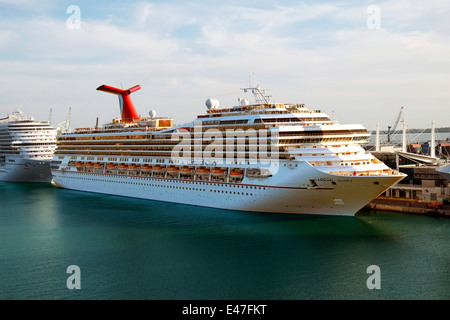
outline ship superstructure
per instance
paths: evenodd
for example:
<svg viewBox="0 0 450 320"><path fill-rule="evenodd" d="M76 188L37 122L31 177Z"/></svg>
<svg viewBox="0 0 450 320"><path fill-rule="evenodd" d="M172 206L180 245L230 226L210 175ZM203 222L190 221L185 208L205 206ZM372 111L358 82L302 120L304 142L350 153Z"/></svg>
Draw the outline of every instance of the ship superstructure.
<svg viewBox="0 0 450 320"><path fill-rule="evenodd" d="M31 117L27 119L21 111L10 113L7 117L0 119L0 181L31 182L51 182L52 178L50 165L56 146L56 129L51 126L48 121L36 121Z"/></svg>
<svg viewBox="0 0 450 320"><path fill-rule="evenodd" d="M257 100L251 105L247 99L239 99L239 105L221 109L217 100L211 98L206 101L207 111L190 123L174 126L171 118L157 118L153 112L149 118L138 117L129 95L141 87L123 90L103 85L98 90L118 94L122 116L99 128L86 128L57 136L58 148L56 152L52 171L55 184L64 188L226 209L269 212L344 215L353 215L366 204L405 176L391 169L363 149L360 145L367 142L370 134L361 124L338 124L322 111L308 109L304 104L282 104L270 102L259 86L244 88L244 92L252 92Z"/></svg>

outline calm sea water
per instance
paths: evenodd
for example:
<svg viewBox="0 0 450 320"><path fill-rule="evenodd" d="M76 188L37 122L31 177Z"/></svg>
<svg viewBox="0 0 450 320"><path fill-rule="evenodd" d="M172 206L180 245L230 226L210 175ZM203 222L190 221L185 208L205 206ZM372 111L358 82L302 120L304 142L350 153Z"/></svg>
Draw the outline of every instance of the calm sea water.
<svg viewBox="0 0 450 320"><path fill-rule="evenodd" d="M21 184L0 182L0 299L148 299L152 300L217 299L224 300L259 299L282 300L330 299L450 299L450 219L382 212L361 211L354 217L328 217L298 216L230 211L64 190L45 184ZM68 289L66 280L73 275L66 270L71 265L78 265L81 289ZM375 275L381 289L368 289L367 279ZM368 273L367 268L372 265L378 266L381 273Z"/></svg>

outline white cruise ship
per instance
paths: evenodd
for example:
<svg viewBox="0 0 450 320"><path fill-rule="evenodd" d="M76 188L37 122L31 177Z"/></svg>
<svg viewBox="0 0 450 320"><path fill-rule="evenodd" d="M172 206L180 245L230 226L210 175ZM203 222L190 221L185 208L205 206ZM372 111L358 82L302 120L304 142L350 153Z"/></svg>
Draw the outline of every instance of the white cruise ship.
<svg viewBox="0 0 450 320"><path fill-rule="evenodd" d="M50 166L56 146L56 129L50 126L49 121L36 121L32 118L25 118L21 110L10 114L6 117L0 119L0 181L25 182L51 182L52 178Z"/></svg>
<svg viewBox="0 0 450 320"><path fill-rule="evenodd" d="M52 168L53 182L59 187L85 191L226 209L261 212L352 216L368 203L392 185L403 179L405 175L389 168L363 149L361 145L367 142L370 134L361 124L338 124L320 110L310 110L302 104L288 104L272 103L259 86L245 88L244 92L252 92L257 100L251 105L247 99L238 98L239 105L228 108L220 108L217 99L206 100L206 112L190 123L174 126L171 118L159 118L152 112L149 118L140 118L129 96L141 86L125 90L103 85L96 89L118 95L122 116L101 127L80 129L57 136L57 148Z"/></svg>

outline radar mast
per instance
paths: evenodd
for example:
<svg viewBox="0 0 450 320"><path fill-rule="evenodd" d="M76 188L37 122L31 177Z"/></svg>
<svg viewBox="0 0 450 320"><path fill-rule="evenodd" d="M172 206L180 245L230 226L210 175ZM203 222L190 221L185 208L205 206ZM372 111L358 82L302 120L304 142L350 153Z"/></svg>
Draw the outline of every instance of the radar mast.
<svg viewBox="0 0 450 320"><path fill-rule="evenodd" d="M254 96L255 100L257 104L269 104L270 95L266 95L266 90L262 89L258 83L257 76L253 73L250 77L250 81L247 88L240 88L245 92L247 92L251 90Z"/></svg>

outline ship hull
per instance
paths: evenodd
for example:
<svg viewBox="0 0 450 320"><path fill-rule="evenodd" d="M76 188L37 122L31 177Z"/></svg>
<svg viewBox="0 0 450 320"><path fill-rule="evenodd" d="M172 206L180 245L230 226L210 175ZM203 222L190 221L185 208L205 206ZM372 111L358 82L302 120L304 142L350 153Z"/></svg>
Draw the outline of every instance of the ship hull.
<svg viewBox="0 0 450 320"><path fill-rule="evenodd" d="M0 166L0 181L17 182L29 182L50 183L52 179L52 175L50 166L51 160L37 160L17 158L15 159L7 159L7 162L1 165Z"/></svg>
<svg viewBox="0 0 450 320"><path fill-rule="evenodd" d="M299 214L352 216L358 211L392 185L401 180L404 176L343 177L316 171L316 180L319 186L313 187L301 182L297 175L276 175L268 179L245 179L240 183L232 183L212 181L199 181L165 178L90 173L54 170L53 175L53 181L56 186L67 189L154 200L225 209L245 211ZM289 177L284 179L285 184L279 184L279 177Z"/></svg>

